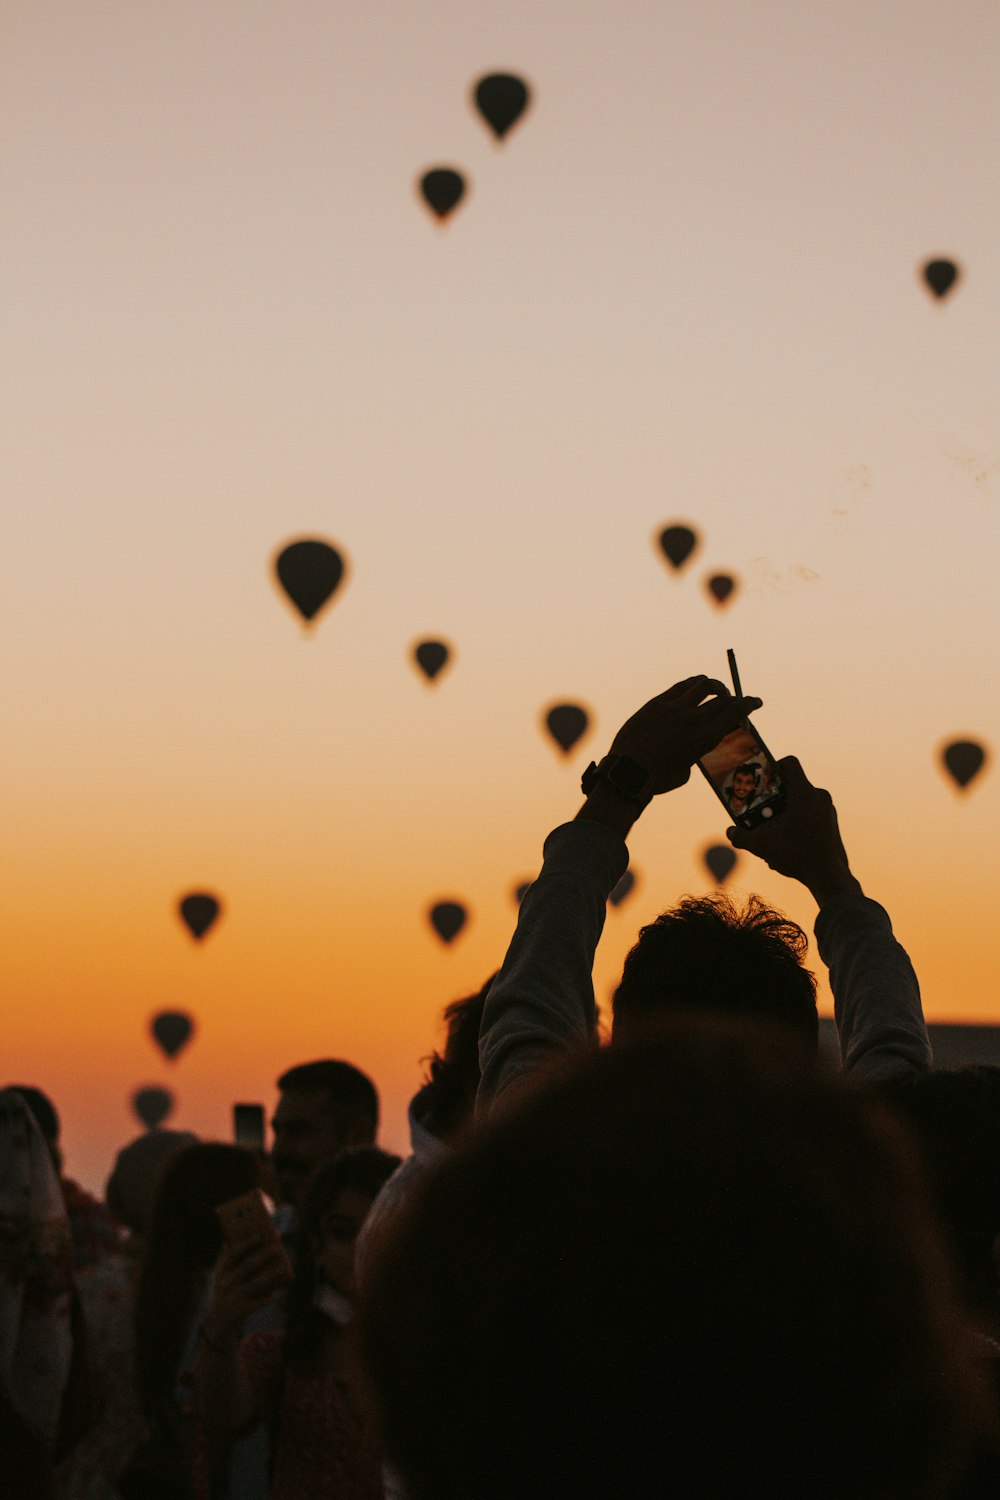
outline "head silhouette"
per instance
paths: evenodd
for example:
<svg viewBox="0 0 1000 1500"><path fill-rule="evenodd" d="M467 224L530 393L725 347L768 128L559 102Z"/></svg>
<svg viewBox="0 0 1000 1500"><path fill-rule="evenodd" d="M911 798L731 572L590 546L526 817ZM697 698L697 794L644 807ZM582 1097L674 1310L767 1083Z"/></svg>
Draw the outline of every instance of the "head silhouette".
<svg viewBox="0 0 1000 1500"><path fill-rule="evenodd" d="M273 1118L273 1165L282 1200L297 1206L310 1176L320 1167L349 1147L374 1143L379 1121L379 1099L374 1083L361 1070L348 1062L330 1059L303 1064L289 1069L277 1080L281 1096Z"/></svg>

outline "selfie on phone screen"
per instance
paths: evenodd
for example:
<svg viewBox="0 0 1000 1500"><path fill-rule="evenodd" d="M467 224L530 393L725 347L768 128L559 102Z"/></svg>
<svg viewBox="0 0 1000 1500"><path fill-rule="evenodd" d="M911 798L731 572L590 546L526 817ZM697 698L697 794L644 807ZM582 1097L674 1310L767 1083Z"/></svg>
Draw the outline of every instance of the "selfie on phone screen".
<svg viewBox="0 0 1000 1500"><path fill-rule="evenodd" d="M784 789L775 763L750 726L742 726L723 739L714 749L703 757L700 764L716 792L735 818L739 819L756 810L781 798Z"/></svg>

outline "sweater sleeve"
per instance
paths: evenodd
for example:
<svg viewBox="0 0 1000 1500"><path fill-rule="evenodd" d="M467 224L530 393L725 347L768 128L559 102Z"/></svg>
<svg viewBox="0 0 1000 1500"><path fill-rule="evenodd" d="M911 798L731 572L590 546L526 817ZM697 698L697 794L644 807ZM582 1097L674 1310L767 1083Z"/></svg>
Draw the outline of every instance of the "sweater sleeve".
<svg viewBox="0 0 1000 1500"><path fill-rule="evenodd" d="M819 912L814 926L820 955L829 968L844 1072L860 1083L881 1082L918 1072L931 1066L931 1048L923 1014L918 981L908 956L894 936L889 916L879 904L856 892L845 892L832 898Z"/></svg>
<svg viewBox="0 0 1000 1500"><path fill-rule="evenodd" d="M545 841L543 869L522 900L516 929L502 967L491 988L484 1011L480 1037L481 1081L477 1098L477 1115L485 1116L512 1087L533 1078L537 1071L570 1047L593 1038L597 1029L592 976L593 960L605 920L607 897L628 866L628 853L622 837L602 824L580 819L557 828Z"/></svg>

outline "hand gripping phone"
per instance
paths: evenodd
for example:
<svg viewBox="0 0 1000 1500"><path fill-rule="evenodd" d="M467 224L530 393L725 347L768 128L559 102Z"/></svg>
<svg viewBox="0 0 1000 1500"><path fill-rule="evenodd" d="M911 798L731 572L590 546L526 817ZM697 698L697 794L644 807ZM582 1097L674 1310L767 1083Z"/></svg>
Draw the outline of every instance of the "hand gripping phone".
<svg viewBox="0 0 1000 1500"><path fill-rule="evenodd" d="M257 1190L253 1190L216 1206L215 1213L227 1244L237 1248L252 1244L271 1247L278 1252L285 1280L289 1281L293 1279L292 1267L261 1193Z"/></svg>
<svg viewBox="0 0 1000 1500"><path fill-rule="evenodd" d="M696 763L737 826L748 829L757 827L779 814L785 804L785 789L775 760L748 718ZM742 695L733 651L729 650L728 655L736 696Z"/></svg>

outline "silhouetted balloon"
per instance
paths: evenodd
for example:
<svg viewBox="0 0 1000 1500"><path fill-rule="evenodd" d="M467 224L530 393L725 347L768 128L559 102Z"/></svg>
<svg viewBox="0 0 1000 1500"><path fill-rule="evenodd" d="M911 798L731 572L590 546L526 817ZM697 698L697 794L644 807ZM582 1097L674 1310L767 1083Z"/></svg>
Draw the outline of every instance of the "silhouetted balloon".
<svg viewBox="0 0 1000 1500"><path fill-rule="evenodd" d="M948 771L960 789L964 789L979 773L985 763L986 755L984 748L977 742L960 740L949 743L942 752L943 761Z"/></svg>
<svg viewBox="0 0 1000 1500"><path fill-rule="evenodd" d="M438 640L425 640L417 644L413 651L413 655L418 667L430 681L433 681L449 661L450 653L448 646Z"/></svg>
<svg viewBox="0 0 1000 1500"><path fill-rule="evenodd" d="M168 1090L158 1087L147 1087L137 1090L132 1097L132 1107L138 1118L149 1130L161 1124L173 1111L175 1102L172 1094Z"/></svg>
<svg viewBox="0 0 1000 1500"><path fill-rule="evenodd" d="M429 916L431 924L444 943L451 943L465 925L467 918L467 910L461 903L450 901L444 901L436 904L430 909Z"/></svg>
<svg viewBox="0 0 1000 1500"><path fill-rule="evenodd" d="M631 893L636 883L636 877L631 869L627 869L609 895L608 899L615 908L621 905Z"/></svg>
<svg viewBox="0 0 1000 1500"><path fill-rule="evenodd" d="M556 704L546 712L545 721L549 734L564 753L568 754L589 727L589 716L581 706L570 703Z"/></svg>
<svg viewBox="0 0 1000 1500"><path fill-rule="evenodd" d="M687 525L676 524L667 527L659 534L658 543L667 560L673 568L680 569L693 551L697 543L697 534Z"/></svg>
<svg viewBox="0 0 1000 1500"><path fill-rule="evenodd" d="M502 73L483 76L474 87L474 100L479 112L498 138L502 139L522 115L530 99L530 90L524 81L515 75Z"/></svg>
<svg viewBox="0 0 1000 1500"><path fill-rule="evenodd" d="M528 879L515 887L513 891L514 898L517 905L519 907L533 882Z"/></svg>
<svg viewBox="0 0 1000 1500"><path fill-rule="evenodd" d="M737 860L737 854L730 845L719 844L708 847L704 852L703 856L705 864L713 878L719 886L723 885L735 867Z"/></svg>
<svg viewBox="0 0 1000 1500"><path fill-rule="evenodd" d="M420 178L420 191L425 201L433 213L442 221L448 217L464 196L466 189L466 183L463 175L451 168L438 167L428 171Z"/></svg>
<svg viewBox="0 0 1000 1500"><path fill-rule="evenodd" d="M190 1039L194 1028L193 1018L185 1012L165 1011L155 1014L150 1024L150 1028L157 1043L168 1058L173 1058L180 1052Z"/></svg>
<svg viewBox="0 0 1000 1500"><path fill-rule="evenodd" d="M937 298L942 299L948 294L957 281L959 274L959 267L952 261L944 258L927 261L923 267L923 276L926 283L929 288Z"/></svg>
<svg viewBox="0 0 1000 1500"><path fill-rule="evenodd" d="M214 924L220 912L220 903L215 896L205 893L190 893L182 898L178 905L181 918L195 939L200 941Z"/></svg>
<svg viewBox="0 0 1000 1500"><path fill-rule="evenodd" d="M287 596L306 622L311 622L336 591L343 577L345 569L344 560L335 547L320 539L301 539L285 546L277 555L274 565L278 579Z"/></svg>
<svg viewBox="0 0 1000 1500"><path fill-rule="evenodd" d="M717 603L721 606L727 602L733 593L736 587L735 579L729 574L717 574L711 576L707 581L706 587Z"/></svg>

